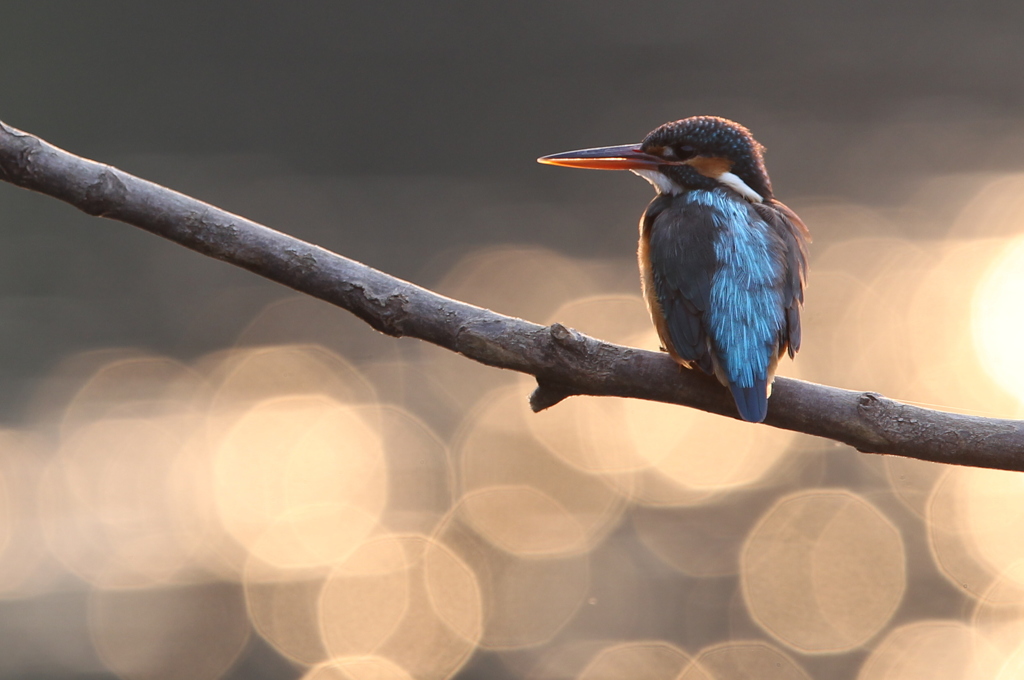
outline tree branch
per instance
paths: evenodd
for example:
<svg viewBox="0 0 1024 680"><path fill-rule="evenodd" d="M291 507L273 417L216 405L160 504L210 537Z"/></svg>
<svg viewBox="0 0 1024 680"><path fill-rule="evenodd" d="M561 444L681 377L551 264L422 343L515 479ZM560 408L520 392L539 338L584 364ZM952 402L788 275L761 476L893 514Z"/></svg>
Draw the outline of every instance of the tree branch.
<svg viewBox="0 0 1024 680"><path fill-rule="evenodd" d="M450 299L197 200L100 163L80 158L0 122L0 180L63 200L89 214L119 220L343 308L387 335L415 337L459 353L480 363L534 375L539 385L529 401L536 412L574 395L631 397L678 404L736 418L732 399L716 381L696 371L681 370L667 355L604 343L557 324L545 327ZM836 440L866 452L893 454L929 461L1019 471L1024 470L1024 423L941 412L899 403L874 393L856 392L780 377L775 382L766 424Z"/></svg>

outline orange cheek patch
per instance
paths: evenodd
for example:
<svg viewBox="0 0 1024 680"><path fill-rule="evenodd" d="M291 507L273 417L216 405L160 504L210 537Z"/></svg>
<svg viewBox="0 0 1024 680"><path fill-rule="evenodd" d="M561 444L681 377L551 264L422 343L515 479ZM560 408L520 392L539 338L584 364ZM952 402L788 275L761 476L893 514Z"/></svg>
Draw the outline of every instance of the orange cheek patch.
<svg viewBox="0 0 1024 680"><path fill-rule="evenodd" d="M732 162L725 158L717 157L697 156L685 162L687 164L693 166L699 173L707 177L713 178L717 178L723 174L730 171L732 166Z"/></svg>

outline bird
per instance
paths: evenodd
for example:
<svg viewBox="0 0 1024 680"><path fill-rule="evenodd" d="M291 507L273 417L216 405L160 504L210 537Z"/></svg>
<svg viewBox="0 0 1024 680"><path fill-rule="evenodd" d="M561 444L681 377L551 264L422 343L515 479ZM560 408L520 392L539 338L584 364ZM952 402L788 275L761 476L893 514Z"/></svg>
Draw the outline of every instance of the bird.
<svg viewBox="0 0 1024 680"><path fill-rule="evenodd" d="M641 216L638 255L644 297L663 348L679 364L714 376L729 389L742 420L762 423L767 416L768 400L778 361L787 352L792 359L799 350L810 233L796 213L775 198L764 162L764 148L743 125L717 116L694 116L660 125L639 143L577 150L540 157L540 163L567 167L630 171L651 183L657 194Z"/></svg>

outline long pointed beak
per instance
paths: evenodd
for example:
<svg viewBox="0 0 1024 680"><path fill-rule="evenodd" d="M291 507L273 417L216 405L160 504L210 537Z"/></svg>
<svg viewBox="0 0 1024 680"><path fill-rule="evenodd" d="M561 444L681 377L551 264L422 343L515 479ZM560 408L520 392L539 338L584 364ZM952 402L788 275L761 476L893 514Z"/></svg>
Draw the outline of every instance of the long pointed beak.
<svg viewBox="0 0 1024 680"><path fill-rule="evenodd" d="M660 165L670 164L665 159L641 152L640 144L628 144L624 145L593 148L566 152L545 156L537 159L538 163L569 167L592 169L614 170L655 169Z"/></svg>

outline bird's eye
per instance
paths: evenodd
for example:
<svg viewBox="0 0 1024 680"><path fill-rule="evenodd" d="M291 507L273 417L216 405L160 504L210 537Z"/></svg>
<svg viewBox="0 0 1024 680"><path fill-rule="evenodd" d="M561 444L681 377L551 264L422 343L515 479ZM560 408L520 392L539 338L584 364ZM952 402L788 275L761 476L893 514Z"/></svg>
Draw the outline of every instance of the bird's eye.
<svg viewBox="0 0 1024 680"><path fill-rule="evenodd" d="M696 149L688 145L681 145L673 147L676 157L681 160L685 160L694 157L696 154Z"/></svg>

